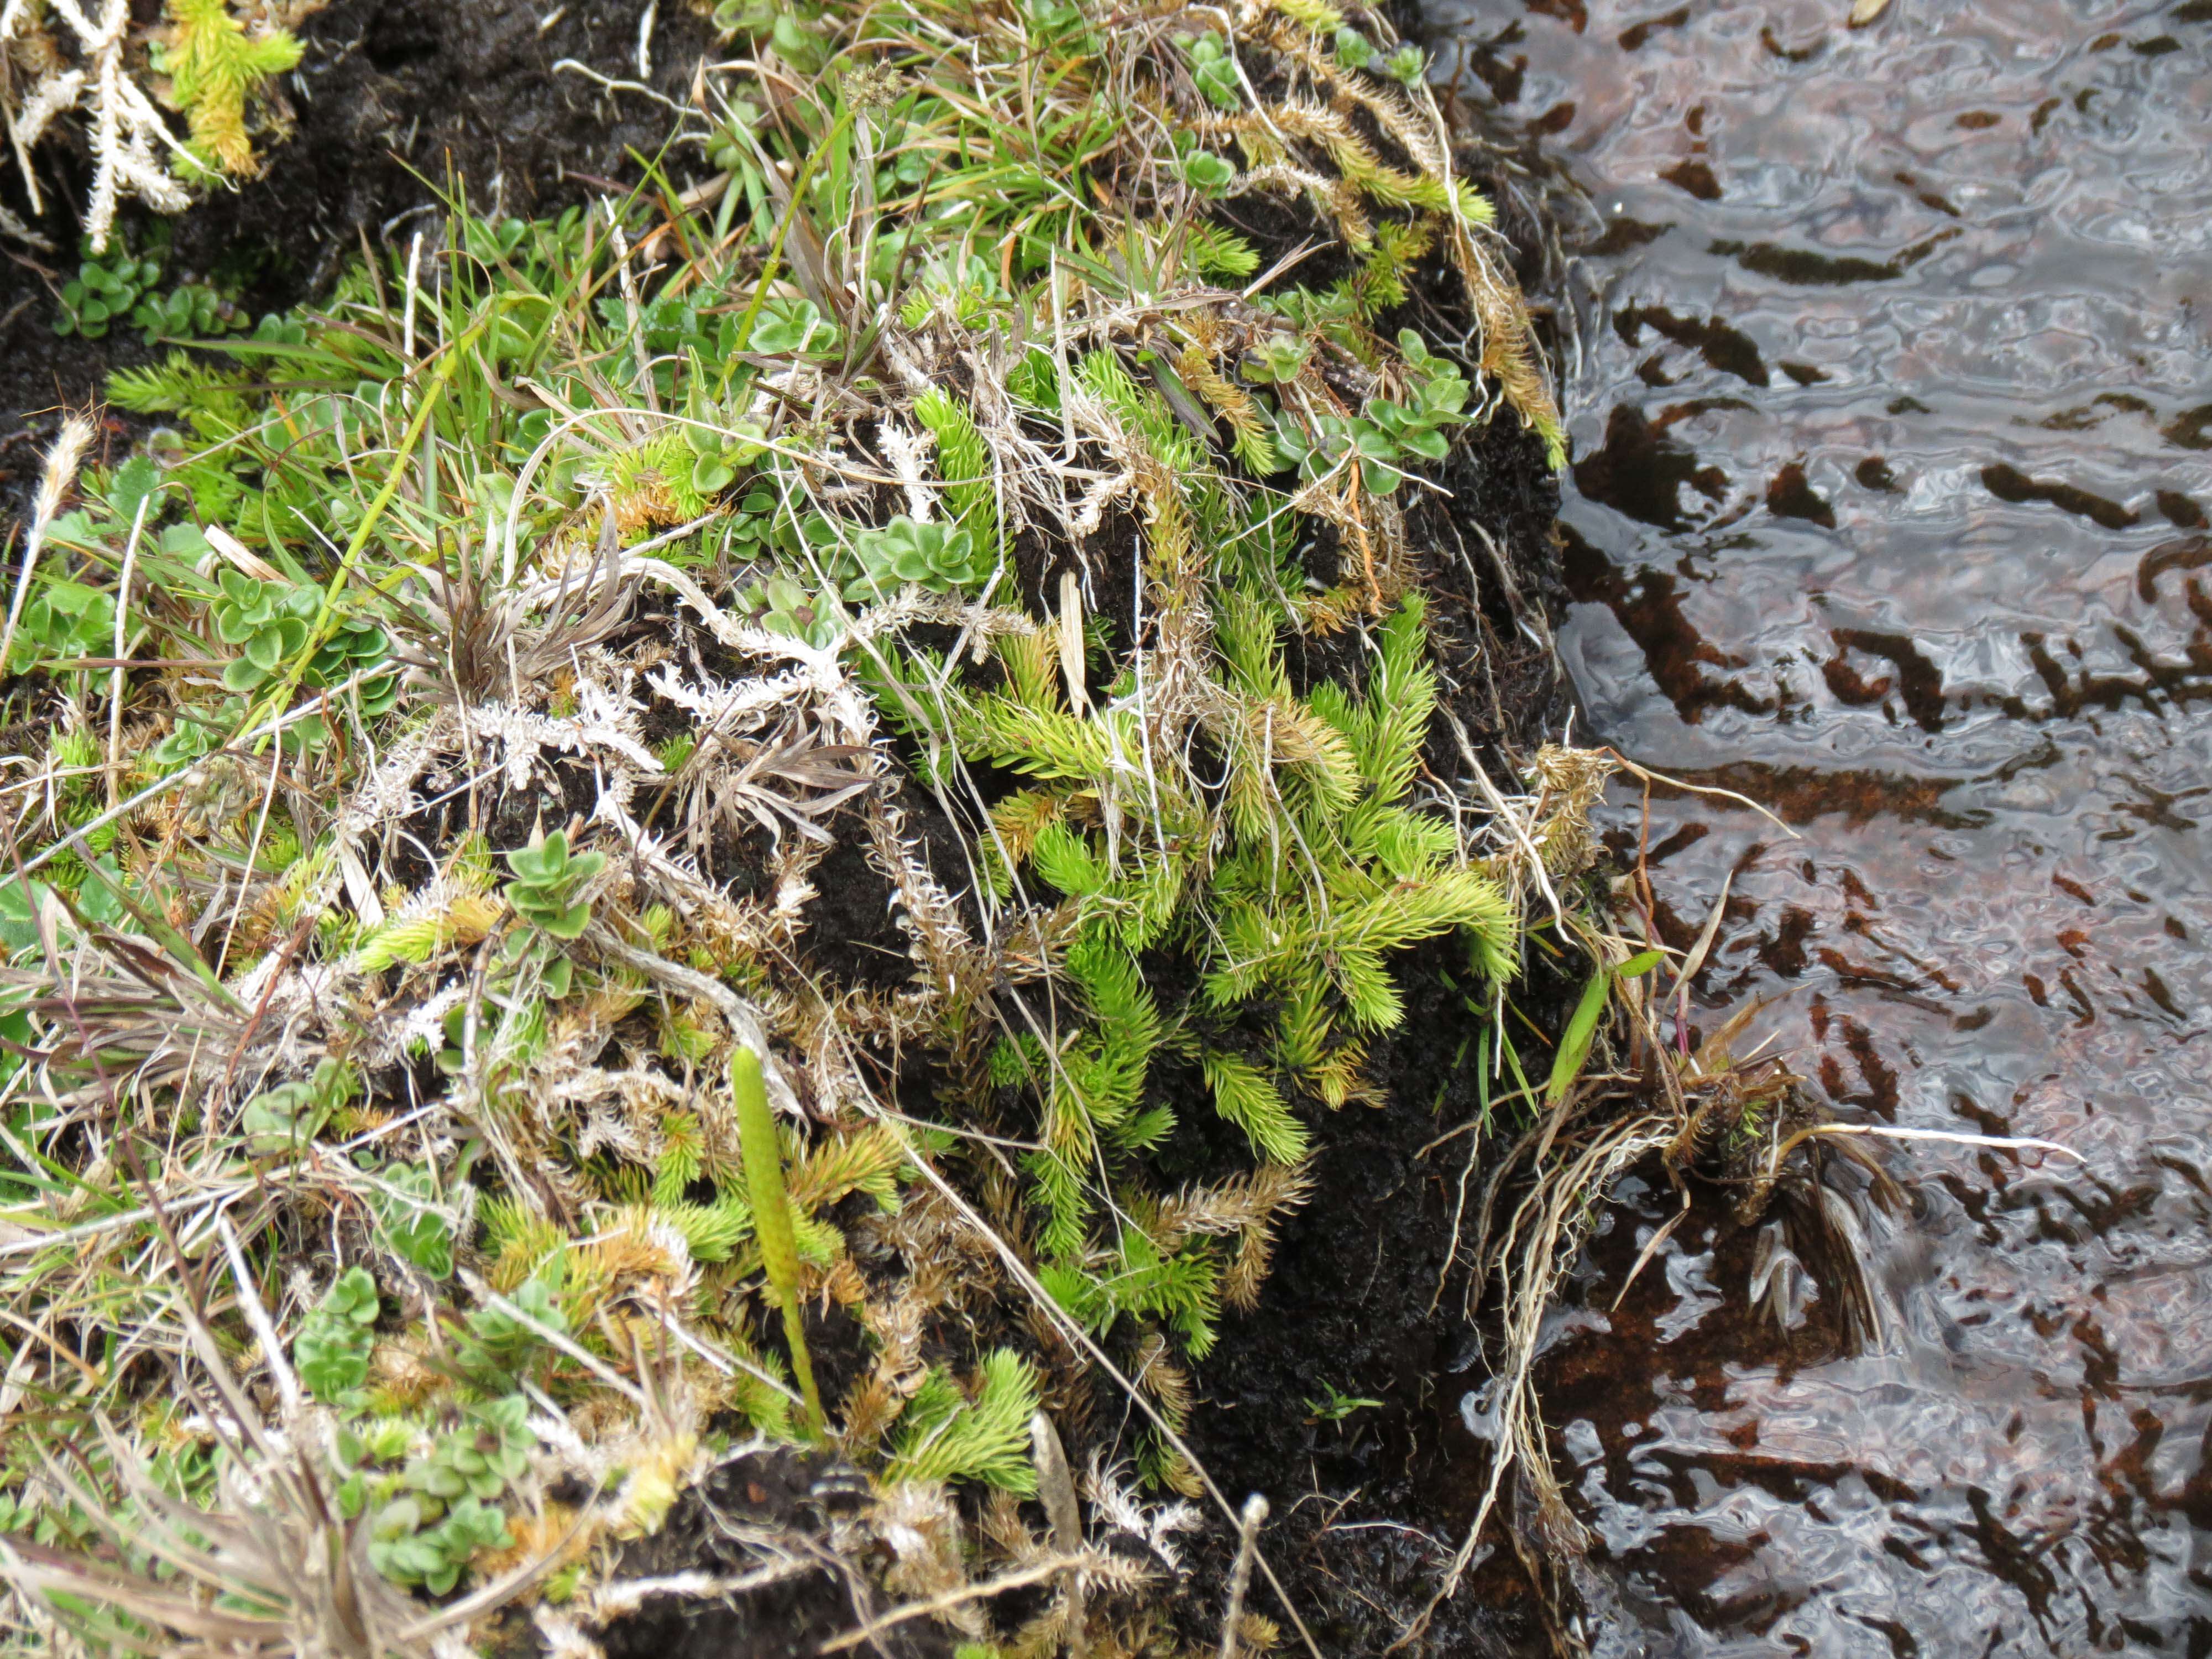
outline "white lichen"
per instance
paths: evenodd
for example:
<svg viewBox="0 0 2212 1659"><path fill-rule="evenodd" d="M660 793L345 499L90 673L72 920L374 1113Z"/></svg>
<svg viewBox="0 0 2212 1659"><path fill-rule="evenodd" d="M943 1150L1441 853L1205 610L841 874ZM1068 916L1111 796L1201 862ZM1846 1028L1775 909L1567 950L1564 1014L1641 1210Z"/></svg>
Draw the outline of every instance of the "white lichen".
<svg viewBox="0 0 2212 1659"><path fill-rule="evenodd" d="M38 36L50 64L15 110L1 111L33 212L44 212L44 201L29 155L58 118L82 110L96 170L82 227L95 252L105 251L118 205L127 197L137 197L162 213L179 212L189 204L188 191L167 164L167 155L185 155L150 97L124 66L131 18L128 0L108 0L95 21L74 0L48 0L46 12L64 27L74 48L75 63L65 63L52 33L44 30L29 0L7 0L0 10L0 49Z"/></svg>

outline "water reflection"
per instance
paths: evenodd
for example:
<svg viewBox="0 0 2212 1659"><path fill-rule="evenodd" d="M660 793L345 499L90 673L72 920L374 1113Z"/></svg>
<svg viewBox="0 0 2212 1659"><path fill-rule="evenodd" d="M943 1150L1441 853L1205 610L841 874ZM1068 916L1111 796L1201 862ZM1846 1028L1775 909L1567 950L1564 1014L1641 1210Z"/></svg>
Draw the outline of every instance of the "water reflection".
<svg viewBox="0 0 2212 1659"><path fill-rule="evenodd" d="M1479 75L1588 185L1596 211L1570 389L1576 457L1565 525L1572 613L1560 641L1596 731L1645 764L1745 791L1775 805L1799 838L1711 801L1655 801L1649 855L1680 912L1661 920L1685 944L1733 872L1708 1007L1774 996L1756 1021L1841 1114L1912 1127L2055 1138L2085 1153L2083 1169L1925 1144L1887 1152L1912 1212L1874 1224L1892 1329L1880 1352L1838 1358L1832 1310L1805 1306L1793 1331L1741 1316L1759 1241L1720 1219L1683 1228L1616 1312L1613 1293L1674 1199L1632 1189L1581 1269L1589 1308L1565 1310L1547 1364L1558 1455L1617 1596L1603 1644L1614 1653L1951 1655L2212 1650L2212 881L2203 825L2212 803L2212 0L1898 0L1873 29L1846 31L1843 0L1715 1L1662 11L1616 0L1431 0Z"/></svg>

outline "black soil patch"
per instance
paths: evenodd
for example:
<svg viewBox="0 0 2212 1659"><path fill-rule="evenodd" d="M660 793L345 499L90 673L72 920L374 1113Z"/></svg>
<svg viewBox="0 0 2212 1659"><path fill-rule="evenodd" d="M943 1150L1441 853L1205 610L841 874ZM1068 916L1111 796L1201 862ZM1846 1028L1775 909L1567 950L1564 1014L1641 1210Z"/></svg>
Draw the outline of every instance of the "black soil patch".
<svg viewBox="0 0 2212 1659"><path fill-rule="evenodd" d="M864 1582L839 1565L828 1538L834 1520L866 1500L866 1484L832 1459L781 1449L739 1456L720 1465L676 1508L663 1530L627 1548L613 1578L621 1581L699 1572L732 1578L762 1572L763 1556L742 1546L747 1535L770 1540L797 1569L788 1578L741 1596L655 1595L595 1632L608 1659L665 1659L676 1654L768 1659L811 1659L823 1644L887 1611ZM934 1659L952 1654L954 1644L941 1626L916 1619L886 1632L861 1650L899 1659Z"/></svg>
<svg viewBox="0 0 2212 1659"><path fill-rule="evenodd" d="M902 988L914 975L907 935L897 925L893 885L871 862L857 814L848 814L833 829L839 839L808 877L818 895L807 908L810 927L805 941L811 965L824 973L831 983L861 986L889 993Z"/></svg>

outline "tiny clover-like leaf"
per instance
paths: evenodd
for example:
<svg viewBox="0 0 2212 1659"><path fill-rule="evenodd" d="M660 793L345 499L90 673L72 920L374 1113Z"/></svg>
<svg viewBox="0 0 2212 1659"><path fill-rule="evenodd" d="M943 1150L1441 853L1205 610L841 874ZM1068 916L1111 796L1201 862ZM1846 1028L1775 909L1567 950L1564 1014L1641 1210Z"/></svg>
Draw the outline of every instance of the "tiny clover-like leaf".
<svg viewBox="0 0 2212 1659"><path fill-rule="evenodd" d="M854 600L885 596L898 585L913 582L937 592L949 592L981 580L975 538L969 531L933 522L923 523L901 514L882 528L862 532L855 539L854 556L861 568L860 575L846 584L845 596Z"/></svg>
<svg viewBox="0 0 2212 1659"><path fill-rule="evenodd" d="M940 526L933 526L938 532L928 556L933 572L951 585L958 585L972 579L971 564L975 545L972 532L963 527L947 532Z"/></svg>
<svg viewBox="0 0 2212 1659"><path fill-rule="evenodd" d="M421 1494L443 1502L459 1498L467 1490L466 1474L455 1467L452 1457L441 1446L440 1455L412 1463L403 1476L407 1485Z"/></svg>
<svg viewBox="0 0 2212 1659"><path fill-rule="evenodd" d="M505 854L515 878L506 885L506 896L520 920L541 933L558 940L579 938L589 923L591 904L576 895L605 865L603 853L568 854L564 830L549 836L539 835L528 847ZM523 948L520 941L509 943L509 961L520 963ZM565 994L565 975L556 995Z"/></svg>
<svg viewBox="0 0 2212 1659"><path fill-rule="evenodd" d="M371 1540L379 1542L395 1541L416 1533L430 1516L420 1499L411 1494L403 1492L382 1506L370 1522Z"/></svg>
<svg viewBox="0 0 2212 1659"><path fill-rule="evenodd" d="M379 1316L380 1300L374 1279L365 1268L356 1266L339 1276L325 1297L324 1310L357 1326L372 1326Z"/></svg>
<svg viewBox="0 0 2212 1659"><path fill-rule="evenodd" d="M301 1381L319 1399L331 1402L366 1384L370 1358L365 1344L352 1340L350 1332L320 1323L304 1327L294 1344L294 1361Z"/></svg>
<svg viewBox="0 0 2212 1659"><path fill-rule="evenodd" d="M544 907L535 911L530 917L533 926L558 939L574 939L580 936L589 924L590 907L587 902L580 901L574 903L557 907Z"/></svg>
<svg viewBox="0 0 2212 1659"><path fill-rule="evenodd" d="M511 1395L472 1407L473 1413L480 1421L496 1432L502 1443L526 1445L528 1441L527 1429L528 1401L522 1395Z"/></svg>
<svg viewBox="0 0 2212 1659"><path fill-rule="evenodd" d="M450 1278L453 1269L453 1246L451 1229L443 1213L434 1206L435 1179L429 1170L395 1163L385 1170L382 1181L392 1191L378 1193L372 1200L385 1243L395 1253L434 1279Z"/></svg>
<svg viewBox="0 0 2212 1659"><path fill-rule="evenodd" d="M556 830L550 834L536 836L528 847L507 853L504 856L512 872L519 879L535 884L556 882L565 872L568 862L567 836L565 830Z"/></svg>
<svg viewBox="0 0 2212 1659"><path fill-rule="evenodd" d="M1449 415L1457 418L1463 407L1468 391L1468 383L1455 374L1439 375L1425 383L1419 391L1422 408L1432 416Z"/></svg>
<svg viewBox="0 0 2212 1659"><path fill-rule="evenodd" d="M811 301L803 298L780 298L766 301L755 324L749 349L763 354L795 355L835 349L839 331L823 318Z"/></svg>
<svg viewBox="0 0 2212 1659"><path fill-rule="evenodd" d="M241 608L218 607L215 617L217 635L222 644L240 645L254 636L261 621Z"/></svg>
<svg viewBox="0 0 2212 1659"><path fill-rule="evenodd" d="M505 1519L499 1512L481 1503L465 1501L457 1505L446 1523L450 1540L469 1553L477 1549L495 1549L507 1547L510 1540Z"/></svg>
<svg viewBox="0 0 2212 1659"><path fill-rule="evenodd" d="M469 1465L463 1474L471 1497L485 1501L495 1500L506 1486L506 1478L490 1468L489 1458L485 1454L472 1449L464 1454L469 1458Z"/></svg>
<svg viewBox="0 0 2212 1659"><path fill-rule="evenodd" d="M1399 441L1404 449L1423 459L1433 461L1443 459L1449 450L1449 441L1443 433L1431 427L1424 426L1409 429L1401 434Z"/></svg>
<svg viewBox="0 0 2212 1659"><path fill-rule="evenodd" d="M1210 32L1180 42L1199 90L1212 102L1224 108L1237 108L1243 100L1234 58L1218 32Z"/></svg>
<svg viewBox="0 0 2212 1659"><path fill-rule="evenodd" d="M749 590L745 601L746 608L767 630L824 647L836 637L839 625L835 607L819 601L796 583L781 576L772 576Z"/></svg>
<svg viewBox="0 0 2212 1659"><path fill-rule="evenodd" d="M444 1595L451 1591L457 1583L464 1562L448 1556L445 1548L446 1536L442 1532L432 1547L437 1550L434 1563L427 1567L422 1581L424 1587L434 1595Z"/></svg>
<svg viewBox="0 0 2212 1659"><path fill-rule="evenodd" d="M1308 349L1303 342L1285 337L1275 337L1257 346L1243 364L1242 371L1245 379L1260 383L1285 384L1296 380L1308 358Z"/></svg>
<svg viewBox="0 0 2212 1659"><path fill-rule="evenodd" d="M512 1388L518 1375L544 1344L544 1333L564 1335L570 1328L550 1286L538 1278L520 1285L507 1298L515 1312L496 1305L480 1309L468 1316L466 1334L455 1349L463 1370L481 1387ZM514 1417L514 1427L519 1431L523 1419L512 1407L503 1406L494 1420Z"/></svg>
<svg viewBox="0 0 2212 1659"><path fill-rule="evenodd" d="M1201 195L1218 195L1226 191L1236 180L1237 171L1233 164L1221 155L1206 150L1194 150L1180 158L1179 170L1185 182Z"/></svg>
<svg viewBox="0 0 2212 1659"><path fill-rule="evenodd" d="M302 1080L280 1085L253 1097L241 1111L240 1123L252 1151L264 1153L285 1152L313 1137L328 1115L329 1106L313 1083Z"/></svg>
<svg viewBox="0 0 2212 1659"><path fill-rule="evenodd" d="M339 1277L306 1321L294 1344L294 1362L302 1381L318 1398L333 1403L363 1386L368 1378L373 1340L371 1329L381 1311L375 1281L364 1269L356 1266Z"/></svg>
<svg viewBox="0 0 2212 1659"><path fill-rule="evenodd" d="M218 740L211 728L204 723L186 720L170 733L155 744L149 757L159 768L173 769L204 756L215 747Z"/></svg>
<svg viewBox="0 0 2212 1659"><path fill-rule="evenodd" d="M334 646L357 658L367 659L380 655L387 647L386 638L381 627L374 622L361 617L350 617L342 623L333 641Z"/></svg>

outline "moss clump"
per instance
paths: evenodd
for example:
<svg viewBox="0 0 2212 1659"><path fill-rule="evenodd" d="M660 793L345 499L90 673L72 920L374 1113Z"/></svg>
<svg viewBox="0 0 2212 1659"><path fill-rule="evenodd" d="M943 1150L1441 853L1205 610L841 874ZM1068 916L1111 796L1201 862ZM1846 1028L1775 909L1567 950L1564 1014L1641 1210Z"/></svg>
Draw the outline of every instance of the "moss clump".
<svg viewBox="0 0 2212 1659"><path fill-rule="evenodd" d="M832 1439L876 1484L856 1532L886 1589L918 1599L1041 1558L1017 1499L1076 1511L1054 1426L1099 1457L1089 1490L1103 1523L1172 1531L1113 1470L1125 1455L1153 1489L1200 1492L1178 1436L1222 1309L1254 1304L1279 1217L1312 1190L1316 1119L1376 1094L1366 1046L1403 1019L1396 957L1450 933L1494 982L1518 957L1513 886L1422 769L1438 681L1405 503L1472 426L1520 419L1555 453L1559 431L1478 194L1451 173L1435 106L1377 19L1305 2L1219 11L896 1L732 13L746 46L710 81L714 119L687 127L637 194L533 225L454 215L431 256L356 267L325 304L113 381L117 404L165 422L143 456L88 475L81 507L34 525L33 603L6 668L39 688L55 735L8 908L15 1117L0 1186L18 1225L74 1228L91 1255L12 1257L5 1291L21 1321L82 1332L63 1419L112 1425L90 1479L116 1514L159 1506L125 1465L144 1448L177 1500L220 1510L288 1458L331 1486L333 1512L270 1528L337 1527L384 1583L441 1594L534 1559L577 1595L731 1443L808 1434L817 1372ZM151 1386L166 1349L194 1382L319 1415L328 1436L198 1437ZM1133 1646L1169 1638L1136 1573L1094 1554L1087 1616ZM1089 1414L1097 1360L1133 1372L1146 1425L1123 1445ZM161 1542L131 1541L136 1599L106 1619L162 1622ZM1417 289L1470 328L1467 360L1407 327ZM257 1620L294 1629L319 1615L245 1565ZM1043 1651L1085 1605L1066 1585L1016 1642ZM727 1086L734 1054L760 1055L774 1128ZM59 1503L31 1524L82 1543L100 1504ZM946 1601L961 1630L994 1634L981 1602Z"/></svg>
<svg viewBox="0 0 2212 1659"><path fill-rule="evenodd" d="M295 68L301 59L301 42L281 27L253 34L230 12L227 0L167 0L167 38L153 50L155 70L169 77L171 102L186 115L192 157L203 169L237 176L254 171L255 159L246 120L248 102L269 80Z"/></svg>

